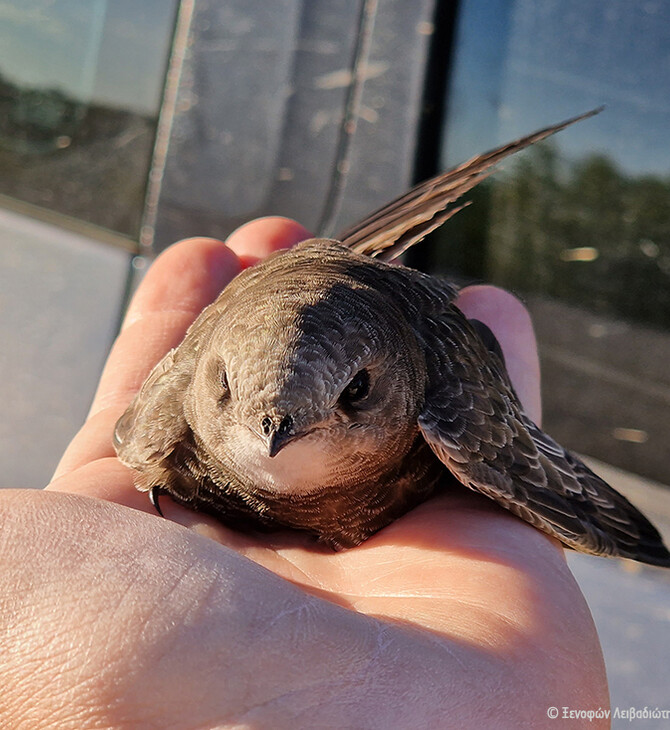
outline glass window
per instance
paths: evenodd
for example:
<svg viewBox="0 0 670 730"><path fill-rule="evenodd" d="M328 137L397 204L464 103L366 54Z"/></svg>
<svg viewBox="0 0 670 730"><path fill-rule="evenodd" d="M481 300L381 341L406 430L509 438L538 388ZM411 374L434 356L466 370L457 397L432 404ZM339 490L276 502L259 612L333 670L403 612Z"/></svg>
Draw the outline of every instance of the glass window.
<svg viewBox="0 0 670 730"><path fill-rule="evenodd" d="M175 15L178 0L113 0L0 0L0 193L137 238L143 200Z"/></svg>
<svg viewBox="0 0 670 730"><path fill-rule="evenodd" d="M443 166L448 167L496 145L605 103L605 111L502 164L502 170L471 195L475 204L452 220L433 250L432 267L438 271L459 267L463 273L511 288L527 302L536 323L543 366L546 430L567 446L642 475L670 483L670 267L670 4L657 0L634 3L623 0L463 0L459 9L448 100Z"/></svg>

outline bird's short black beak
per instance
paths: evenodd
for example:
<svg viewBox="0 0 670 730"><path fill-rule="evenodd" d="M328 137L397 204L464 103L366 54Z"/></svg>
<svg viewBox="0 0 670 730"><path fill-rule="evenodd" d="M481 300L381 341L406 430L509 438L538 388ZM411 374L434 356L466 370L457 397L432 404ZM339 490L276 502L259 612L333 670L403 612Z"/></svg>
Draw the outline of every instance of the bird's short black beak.
<svg viewBox="0 0 670 730"><path fill-rule="evenodd" d="M281 449L289 443L294 438L294 434L288 433L281 434L273 429L271 434L264 439L267 445L268 452L268 456L272 458L278 454Z"/></svg>
<svg viewBox="0 0 670 730"><path fill-rule="evenodd" d="M277 455L281 449L297 436L293 427L294 426L293 419L289 414L277 421L272 419L268 416L263 419L261 423L262 433L262 438L267 447L269 457L273 457Z"/></svg>

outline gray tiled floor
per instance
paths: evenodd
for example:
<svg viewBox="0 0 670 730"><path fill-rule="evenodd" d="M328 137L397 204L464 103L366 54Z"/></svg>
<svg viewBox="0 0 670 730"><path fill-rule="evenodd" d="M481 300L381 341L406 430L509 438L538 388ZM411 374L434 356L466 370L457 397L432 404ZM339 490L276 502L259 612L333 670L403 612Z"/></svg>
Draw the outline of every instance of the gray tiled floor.
<svg viewBox="0 0 670 730"><path fill-rule="evenodd" d="M612 709L627 710L631 707L670 709L670 577L660 569L630 569L615 561L570 553L568 560L589 605L598 629L607 667ZM669 728L669 720L637 720L632 723L625 719L613 720L613 727Z"/></svg>
<svg viewBox="0 0 670 730"><path fill-rule="evenodd" d="M591 557L569 552L568 562L590 606L601 640L609 679L612 709L628 710L631 706L642 710L646 707L670 710L670 570L644 566L630 562ZM666 544L670 544L670 489L590 459L588 464L645 512L664 535ZM613 727L670 728L670 720L641 720L613 719Z"/></svg>
<svg viewBox="0 0 670 730"><path fill-rule="evenodd" d="M0 210L0 400L2 410L0 421L0 462L3 486L39 488L46 484L65 446L83 421L95 389L100 372L117 327L127 279L130 255L126 252L5 210Z"/></svg>

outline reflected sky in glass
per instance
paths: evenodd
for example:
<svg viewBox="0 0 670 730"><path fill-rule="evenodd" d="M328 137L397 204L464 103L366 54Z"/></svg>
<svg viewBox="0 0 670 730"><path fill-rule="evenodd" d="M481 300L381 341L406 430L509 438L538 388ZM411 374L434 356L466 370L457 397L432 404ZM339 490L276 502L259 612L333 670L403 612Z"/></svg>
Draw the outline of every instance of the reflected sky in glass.
<svg viewBox="0 0 670 730"><path fill-rule="evenodd" d="M165 67L166 50L169 45L176 3L171 0L112 0L0 0L0 74L11 83L25 88L58 89L76 100L130 110L142 114L155 114L158 109Z"/></svg>
<svg viewBox="0 0 670 730"><path fill-rule="evenodd" d="M496 144L603 104L608 108L597 118L562 133L557 143L566 155L573 158L585 151L606 153L624 172L670 175L670 4L661 0L634 2L627 0L464 0L459 18L447 122L446 167Z"/></svg>
<svg viewBox="0 0 670 730"><path fill-rule="evenodd" d="M135 238L140 230L147 179L178 2L173 0L0 0L0 194L6 196L3 204L22 201Z"/></svg>

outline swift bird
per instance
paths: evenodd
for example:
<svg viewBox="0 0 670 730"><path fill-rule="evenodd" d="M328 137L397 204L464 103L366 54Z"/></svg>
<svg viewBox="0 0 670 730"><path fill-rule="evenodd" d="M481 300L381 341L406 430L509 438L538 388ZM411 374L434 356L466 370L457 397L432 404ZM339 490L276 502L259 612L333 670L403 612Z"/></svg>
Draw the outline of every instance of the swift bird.
<svg viewBox="0 0 670 730"><path fill-rule="evenodd" d="M454 477L570 547L587 553L625 557L670 567L670 555L656 530L634 506L543 432L525 414L506 371L502 353L490 331L478 321L469 321L454 304L459 289L452 283L389 262L460 210L460 197L482 180L500 160L592 114L596 110L507 144L421 184L344 233L340 240L312 239L274 255L238 275L192 325L181 344L161 359L115 428L115 445L121 461L136 470L136 488L149 492L155 505L161 492L186 506L212 514L237 528L295 528L308 531L336 550L355 546L433 494L439 485Z"/></svg>

